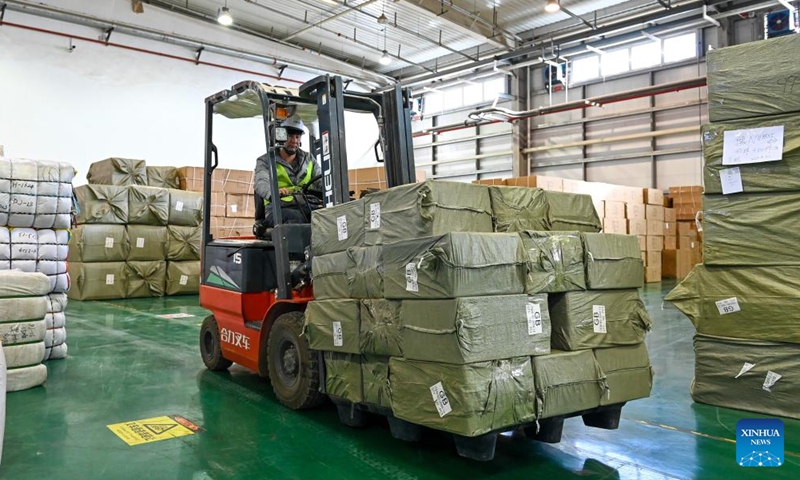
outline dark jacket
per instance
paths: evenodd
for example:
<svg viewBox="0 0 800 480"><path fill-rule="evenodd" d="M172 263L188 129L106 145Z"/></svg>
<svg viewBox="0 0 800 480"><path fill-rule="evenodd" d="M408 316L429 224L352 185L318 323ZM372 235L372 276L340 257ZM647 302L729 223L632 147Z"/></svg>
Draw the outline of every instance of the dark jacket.
<svg viewBox="0 0 800 480"><path fill-rule="evenodd" d="M317 163L313 159L309 153L298 149L296 158L294 163L290 164L284 160L281 156L273 151L258 158L256 162L255 173L255 192L264 199L270 200L270 173L268 161L268 155L277 159L277 163L285 167L292 181L297 184L301 181L306 174L308 162L313 162L312 179L321 176L321 169ZM320 178L314 182L310 188L322 191L322 179Z"/></svg>

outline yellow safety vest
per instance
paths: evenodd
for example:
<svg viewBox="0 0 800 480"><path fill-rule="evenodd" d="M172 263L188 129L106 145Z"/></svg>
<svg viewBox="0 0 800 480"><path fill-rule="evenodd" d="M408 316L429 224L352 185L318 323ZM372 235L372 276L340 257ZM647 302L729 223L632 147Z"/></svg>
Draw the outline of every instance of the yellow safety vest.
<svg viewBox="0 0 800 480"><path fill-rule="evenodd" d="M291 179L286 168L280 164L276 164L277 177L279 189L286 188L292 191L299 191L303 187L309 184L312 178L313 168L313 161L309 161L307 167L305 175L297 185L294 184ZM290 195L288 196L281 197L282 202L290 202L294 200L294 196ZM268 199L264 199L264 204L268 206L270 202Z"/></svg>

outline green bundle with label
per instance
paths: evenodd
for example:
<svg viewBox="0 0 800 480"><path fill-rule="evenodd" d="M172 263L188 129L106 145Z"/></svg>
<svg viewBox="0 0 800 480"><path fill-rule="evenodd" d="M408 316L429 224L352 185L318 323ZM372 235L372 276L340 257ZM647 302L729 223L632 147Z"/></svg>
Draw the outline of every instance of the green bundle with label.
<svg viewBox="0 0 800 480"><path fill-rule="evenodd" d="M526 269L525 292L529 294L562 292L586 289L583 243L579 232L562 232L522 231L520 235L526 256Z"/></svg>

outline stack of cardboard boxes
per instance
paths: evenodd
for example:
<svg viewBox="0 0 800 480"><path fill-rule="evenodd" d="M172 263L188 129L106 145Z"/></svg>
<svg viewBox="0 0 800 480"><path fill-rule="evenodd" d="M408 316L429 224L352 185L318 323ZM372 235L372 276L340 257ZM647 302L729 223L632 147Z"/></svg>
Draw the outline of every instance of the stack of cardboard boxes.
<svg viewBox="0 0 800 480"><path fill-rule="evenodd" d="M700 219L699 213L702 209L702 198L703 186L678 186L669 188L669 196L666 200L667 204L672 206L670 215L674 218L674 223L665 223L665 235L669 224L677 228L671 231L675 240L666 241L662 260L664 278L684 279L695 265L702 262L702 232L697 226Z"/></svg>
<svg viewBox="0 0 800 480"><path fill-rule="evenodd" d="M254 181L254 171L225 169L218 168L214 172L212 178L211 193L210 230L213 237L226 237L252 235L252 229L255 218ZM204 169L200 167L183 167L178 169L180 189L202 193L204 182Z"/></svg>

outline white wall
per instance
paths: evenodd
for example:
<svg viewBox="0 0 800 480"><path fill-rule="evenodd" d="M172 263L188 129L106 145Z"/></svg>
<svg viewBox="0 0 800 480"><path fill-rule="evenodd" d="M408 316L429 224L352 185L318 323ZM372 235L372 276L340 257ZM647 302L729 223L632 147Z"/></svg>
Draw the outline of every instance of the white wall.
<svg viewBox="0 0 800 480"><path fill-rule="evenodd" d="M113 156L145 159L149 165L202 166L204 141L204 98L244 80L259 80L274 84L274 80L256 76L78 40L71 41L76 48L70 53L68 38L5 26L0 29L0 143L4 146L5 156L67 161L79 169L75 184L85 183L85 174L91 162ZM257 158L265 149L260 119L234 120L216 117L214 138L220 149L220 160L225 168L253 169ZM372 165L372 146L377 139L377 125L370 115L346 114L348 156L351 168ZM5 21L98 39L99 30L8 11ZM192 57L192 50L114 33L114 42L183 57ZM203 60L246 70L274 74L274 70L265 64L204 53ZM145 6L154 23L164 23L176 15ZM312 78L315 74L287 69L284 76L302 81ZM219 27L197 23L197 33L207 30L217 36ZM297 83L283 83L295 88Z"/></svg>

